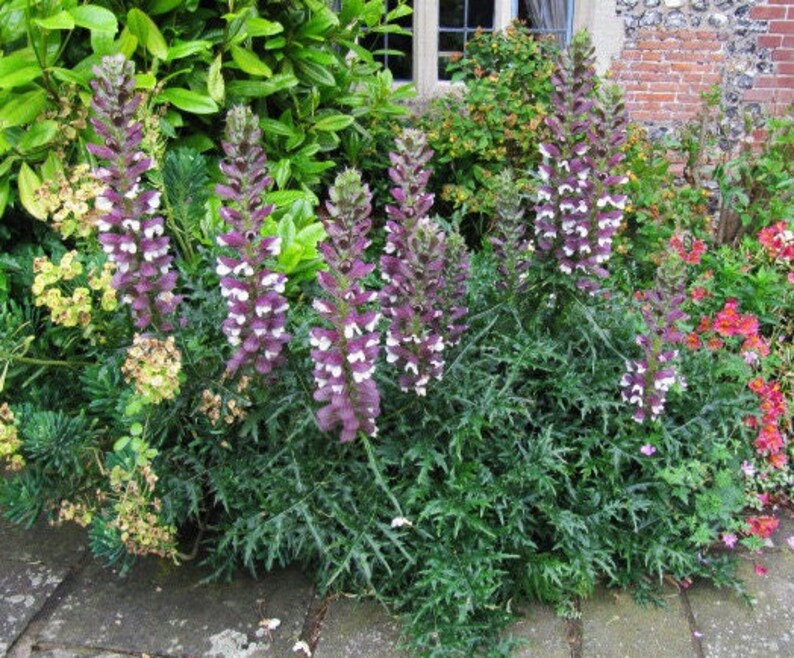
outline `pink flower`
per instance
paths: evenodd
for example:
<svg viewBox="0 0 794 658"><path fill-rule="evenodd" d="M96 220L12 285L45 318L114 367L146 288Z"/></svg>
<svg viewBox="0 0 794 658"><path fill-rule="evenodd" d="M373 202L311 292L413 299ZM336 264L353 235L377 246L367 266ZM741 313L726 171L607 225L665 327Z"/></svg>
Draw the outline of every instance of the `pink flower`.
<svg viewBox="0 0 794 658"><path fill-rule="evenodd" d="M755 467L751 463L746 460L744 460L741 467L743 474L748 477L751 477L755 475Z"/></svg>
<svg viewBox="0 0 794 658"><path fill-rule="evenodd" d="M651 456L656 452L656 448L653 445L649 444L645 444L640 448L640 452L644 455L647 456Z"/></svg>
<svg viewBox="0 0 794 658"><path fill-rule="evenodd" d="M735 547L738 541L738 539L736 535L732 533L722 533L722 540L726 547L731 548L731 549Z"/></svg>
<svg viewBox="0 0 794 658"><path fill-rule="evenodd" d="M760 576L766 576L768 572L768 569L762 565L755 563L754 566L755 573Z"/></svg>

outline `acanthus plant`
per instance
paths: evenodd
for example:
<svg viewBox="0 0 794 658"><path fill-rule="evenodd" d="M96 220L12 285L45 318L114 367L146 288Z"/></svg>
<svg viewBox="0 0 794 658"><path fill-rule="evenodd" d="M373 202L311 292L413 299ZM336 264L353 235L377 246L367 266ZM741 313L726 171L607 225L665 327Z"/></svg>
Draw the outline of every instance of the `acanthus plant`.
<svg viewBox="0 0 794 658"><path fill-rule="evenodd" d="M225 157L218 165L227 180L216 186L216 193L225 203L220 210L220 216L231 230L217 237L218 244L233 251L233 255L219 256L217 266L222 295L226 300L228 313L222 327L229 343L237 348L227 363L228 370L233 373L244 367L251 366L262 375L268 374L283 361L282 350L291 337L284 330L288 305L284 295L286 276L269 268L267 264L268 259L277 258L280 252L280 238L261 235L264 224L274 207L265 203L262 197L273 180L267 175L265 154L261 146L261 132L258 119L247 107L235 106L228 112L225 139L221 142Z"/></svg>
<svg viewBox="0 0 794 658"><path fill-rule="evenodd" d="M378 292L364 290L362 282L376 267L363 261L363 255L370 242L367 236L371 228L371 194L367 185L363 184L359 171L350 169L339 174L330 190L326 208L328 216L322 221L328 237L319 246L328 269L317 273L318 280L327 297L314 300L314 308L331 327L314 327L310 330L311 354L316 366L313 372L316 385L315 400L326 403L316 414L321 430L328 431L340 426L340 441L352 441L360 432L373 437L377 431L375 421L380 412L380 396L373 377L380 348L380 337L376 327L381 315L368 307L378 300Z"/></svg>
<svg viewBox="0 0 794 658"><path fill-rule="evenodd" d="M522 196L511 171L506 169L495 177L496 213L493 234L489 239L493 246L500 278L496 283L497 287L511 294L520 293L525 290L534 246L526 235L526 222Z"/></svg>
<svg viewBox="0 0 794 658"><path fill-rule="evenodd" d="M577 277L576 284L580 289L595 293L600 287L599 281L609 276L605 265L611 256L613 236L621 224L628 198L617 189L629 179L614 171L624 157L620 150L627 136L627 117L620 95L613 90L600 96L595 90L594 50L588 39L578 34L569 48L561 57L553 76L552 113L545 120L552 132L553 141L540 144L543 161L539 166L540 185L536 208L535 231L538 256L555 259L557 267L565 274Z"/></svg>
<svg viewBox="0 0 794 658"><path fill-rule="evenodd" d="M447 237L428 215L434 196L425 190L431 173L426 167L433 153L421 131L408 129L396 141L396 151L391 153L389 175L395 186L391 191L396 204L387 206L386 245L380 262L382 279L386 280L380 298L384 316L390 321L386 341L387 361L400 369L399 385L403 391L411 390L421 396L426 395L427 386L433 378L440 380L443 376L445 347L457 341L464 327L460 323L466 311L464 303L468 262L462 241L448 251Z"/></svg>
<svg viewBox="0 0 794 658"><path fill-rule="evenodd" d="M685 389L687 381L677 372L674 362L679 352L674 346L685 341L685 335L676 325L689 317L680 309L686 298L682 285L659 276L660 280L656 288L637 295L644 302L641 310L647 333L636 336L636 343L643 351L643 358L626 362L627 370L621 380L623 400L636 407L633 417L638 423L659 418L665 408L667 392L676 383Z"/></svg>
<svg viewBox="0 0 794 658"><path fill-rule="evenodd" d="M151 327L170 332L174 327L173 315L181 298L173 293L177 280L177 273L172 267L173 256L169 252L170 240L164 233L164 219L156 214L160 204L160 192L145 187L142 177L154 164L140 148L143 137L143 126L134 116L143 98L135 92L134 65L121 55L103 57L101 64L93 69L96 77L90 82L94 92L92 107L95 114L91 122L96 133L104 139L104 144L88 144L87 149L104 163L94 173L106 186L95 202L96 209L101 213L97 221L99 232L98 239L109 260L117 266L112 282L123 303L130 304L136 328L144 330Z"/></svg>

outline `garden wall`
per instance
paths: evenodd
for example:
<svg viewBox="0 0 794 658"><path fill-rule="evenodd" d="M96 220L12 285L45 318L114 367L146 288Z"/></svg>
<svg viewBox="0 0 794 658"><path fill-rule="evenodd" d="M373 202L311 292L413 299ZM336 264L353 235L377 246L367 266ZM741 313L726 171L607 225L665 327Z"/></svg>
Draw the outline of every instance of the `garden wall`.
<svg viewBox="0 0 794 658"><path fill-rule="evenodd" d="M616 0L615 9L622 19L626 39L622 50L612 62L611 75L626 91L627 107L633 119L650 124L661 135L678 123L694 118L702 105L701 94L715 84L720 85L727 110L725 138L731 140L740 136L744 112L783 114L794 100L794 0Z"/></svg>

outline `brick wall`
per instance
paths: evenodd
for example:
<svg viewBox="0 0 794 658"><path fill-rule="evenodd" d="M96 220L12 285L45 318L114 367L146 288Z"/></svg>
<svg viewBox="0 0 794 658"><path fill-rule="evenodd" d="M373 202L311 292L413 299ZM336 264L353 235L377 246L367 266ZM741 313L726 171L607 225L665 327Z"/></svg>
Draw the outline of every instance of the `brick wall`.
<svg viewBox="0 0 794 658"><path fill-rule="evenodd" d="M643 29L625 46L620 59L612 65L612 79L625 89L627 106L633 120L671 123L694 118L701 104L701 93L708 91L712 85L722 83L725 58L719 33L713 30L693 30Z"/></svg>
<svg viewBox="0 0 794 658"><path fill-rule="evenodd" d="M794 0L769 0L764 4L751 8L750 17L756 20L768 22L768 31L758 36L757 48L769 51L772 64L772 70L756 76L754 87L746 91L743 96L744 102L758 102L777 114L783 114L789 105L794 102Z"/></svg>
<svg viewBox="0 0 794 658"><path fill-rule="evenodd" d="M744 112L782 114L789 111L794 99L794 0L617 0L617 12L624 22L626 41L621 54L614 60L611 70L612 78L626 89L627 107L632 118L650 124L663 133L682 121L694 118L702 104L700 94L715 84L719 84L728 114L724 131L727 139L737 138L742 131Z"/></svg>

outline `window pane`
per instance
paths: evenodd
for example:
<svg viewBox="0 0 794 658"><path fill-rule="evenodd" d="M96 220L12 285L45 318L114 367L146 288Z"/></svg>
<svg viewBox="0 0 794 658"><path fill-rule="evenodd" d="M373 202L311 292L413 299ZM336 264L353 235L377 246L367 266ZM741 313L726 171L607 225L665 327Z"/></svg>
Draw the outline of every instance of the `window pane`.
<svg viewBox="0 0 794 658"><path fill-rule="evenodd" d="M469 0L467 27L474 29L478 28L493 29L494 4L493 0L489 2L480 0Z"/></svg>
<svg viewBox="0 0 794 658"><path fill-rule="evenodd" d="M440 0L439 5L439 27L463 27L464 25L466 0Z"/></svg>

